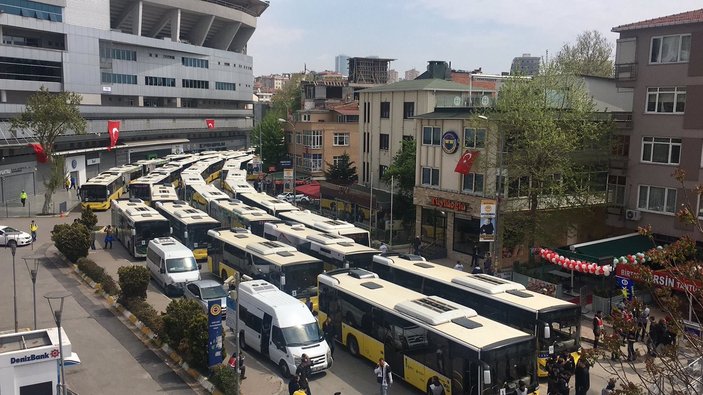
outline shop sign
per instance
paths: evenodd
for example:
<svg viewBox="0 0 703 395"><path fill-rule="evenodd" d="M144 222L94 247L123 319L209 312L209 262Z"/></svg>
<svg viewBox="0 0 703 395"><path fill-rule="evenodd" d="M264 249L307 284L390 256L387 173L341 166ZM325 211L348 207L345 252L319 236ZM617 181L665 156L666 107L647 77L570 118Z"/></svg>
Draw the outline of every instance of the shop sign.
<svg viewBox="0 0 703 395"><path fill-rule="evenodd" d="M90 158L92 159L87 159L87 165L95 165L100 164L100 158Z"/></svg>
<svg viewBox="0 0 703 395"><path fill-rule="evenodd" d="M21 357L10 357L10 363L11 365L28 363L38 361L46 360L55 359L59 357L59 349L55 349L49 352L33 354L26 355Z"/></svg>
<svg viewBox="0 0 703 395"><path fill-rule="evenodd" d="M653 271L652 276L652 283L658 287L672 288L678 291L693 292L697 292L700 287L699 284L693 281L678 279L673 274L666 270L659 270L657 271ZM618 264L616 268L616 275L619 276L631 279L637 276L639 272L638 268L635 266L624 264Z"/></svg>
<svg viewBox="0 0 703 395"><path fill-rule="evenodd" d="M16 173L20 173L32 168L29 166L19 166L21 167L17 167L8 169L1 169L0 171L0 175L6 175Z"/></svg>
<svg viewBox="0 0 703 395"><path fill-rule="evenodd" d="M431 197L431 205L438 207L448 209L456 211L467 212L471 210L471 208L469 204L465 202L436 197Z"/></svg>
<svg viewBox="0 0 703 395"><path fill-rule="evenodd" d="M480 219L481 223L479 233L479 241L484 242L495 242L496 226L496 200L483 199L481 200L480 215Z"/></svg>
<svg viewBox="0 0 703 395"><path fill-rule="evenodd" d="M442 148L445 153L449 154L453 154L458 150L459 144L459 138L457 133L453 131L448 131L443 134L442 139Z"/></svg>

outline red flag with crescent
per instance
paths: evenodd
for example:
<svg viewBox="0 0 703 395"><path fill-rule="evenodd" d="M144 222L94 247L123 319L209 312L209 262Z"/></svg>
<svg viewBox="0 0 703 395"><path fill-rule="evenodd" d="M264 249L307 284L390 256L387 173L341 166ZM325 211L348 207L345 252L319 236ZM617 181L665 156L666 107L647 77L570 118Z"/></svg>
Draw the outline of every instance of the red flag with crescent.
<svg viewBox="0 0 703 395"><path fill-rule="evenodd" d="M41 163L45 163L49 160L41 144L35 143L28 144L28 146L32 148L36 156L36 158L37 162Z"/></svg>
<svg viewBox="0 0 703 395"><path fill-rule="evenodd" d="M115 147L117 143L119 137L119 133L120 121L116 121L110 120L108 122L108 132L110 139L110 143L108 147L108 151Z"/></svg>
<svg viewBox="0 0 703 395"><path fill-rule="evenodd" d="M215 127L215 120L213 119L206 119L206 124L208 129L216 128Z"/></svg>
<svg viewBox="0 0 703 395"><path fill-rule="evenodd" d="M462 155L455 168L455 172L465 175L470 173L471 168L474 162L479 155L480 151L470 151L466 150Z"/></svg>

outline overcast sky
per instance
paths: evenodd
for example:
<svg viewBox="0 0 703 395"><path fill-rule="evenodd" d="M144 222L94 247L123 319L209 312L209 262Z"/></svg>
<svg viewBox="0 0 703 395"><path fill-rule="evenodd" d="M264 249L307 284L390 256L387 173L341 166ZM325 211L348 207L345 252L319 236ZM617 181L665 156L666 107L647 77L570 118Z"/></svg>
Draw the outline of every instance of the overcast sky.
<svg viewBox="0 0 703 395"><path fill-rule="evenodd" d="M424 72L428 60L442 60L451 62L454 69L472 70L481 67L484 73L498 73L509 70L512 59L525 53L543 57L548 52L551 57L567 42L573 42L578 34L586 30L598 30L614 44L618 35L609 31L615 26L701 8L703 4L700 0L663 1L659 0L547 0L271 0L269 7L258 20L258 26L248 45L248 53L254 58L254 76L302 71L306 64L308 69L317 71L334 70L335 55L372 56L395 59L389 66L400 73L413 68Z"/></svg>

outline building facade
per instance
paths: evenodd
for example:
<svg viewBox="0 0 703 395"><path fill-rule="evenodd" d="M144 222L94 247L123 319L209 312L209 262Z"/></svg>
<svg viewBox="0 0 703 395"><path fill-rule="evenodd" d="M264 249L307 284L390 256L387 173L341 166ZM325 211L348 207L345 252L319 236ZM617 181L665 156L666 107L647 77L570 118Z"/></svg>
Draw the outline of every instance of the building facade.
<svg viewBox="0 0 703 395"><path fill-rule="evenodd" d="M10 132L9 120L23 112L26 99L43 86L51 92L72 91L82 95L81 113L87 121L87 135L61 137L56 146L58 153L76 160L76 169L85 169L80 178L90 177L89 169L100 163L122 163L140 156L172 151L176 145L185 150L232 148L246 145L247 134L251 127L253 84L252 58L246 54L247 44L256 27L257 18L267 9L268 3L256 0L189 1L67 0L20 1L0 0L0 103L1 195L15 196L24 185L28 192L41 193L43 187L40 178L45 166L37 166L27 144L35 141L30 131ZM120 145L110 153L106 152L108 120L120 120ZM31 177L23 177L23 186L14 176L34 168Z"/></svg>
<svg viewBox="0 0 703 395"><path fill-rule="evenodd" d="M342 54L335 56L335 72L339 73L345 76L349 76L349 56Z"/></svg>
<svg viewBox="0 0 703 395"><path fill-rule="evenodd" d="M510 74L515 75L533 76L538 74L541 62L541 58L539 57L532 56L528 53L521 56L513 58L511 65Z"/></svg>
<svg viewBox="0 0 703 395"><path fill-rule="evenodd" d="M703 207L694 190L702 178L703 114L699 110L703 100L703 48L700 44L703 39L703 9L614 27L612 31L619 33L616 55L616 79L620 89L630 89L633 93L632 129L619 135L620 144L614 157L618 165L612 165L608 183L609 213L608 224L633 229L650 223L656 233L676 238L688 235L702 242L703 236L691 226L682 223L675 214L688 199L700 219ZM672 175L678 167L687 172L682 186Z"/></svg>
<svg viewBox="0 0 703 395"><path fill-rule="evenodd" d="M405 71L404 74L404 79L407 80L413 80L419 76L420 74L421 73L417 70L413 68L413 69Z"/></svg>

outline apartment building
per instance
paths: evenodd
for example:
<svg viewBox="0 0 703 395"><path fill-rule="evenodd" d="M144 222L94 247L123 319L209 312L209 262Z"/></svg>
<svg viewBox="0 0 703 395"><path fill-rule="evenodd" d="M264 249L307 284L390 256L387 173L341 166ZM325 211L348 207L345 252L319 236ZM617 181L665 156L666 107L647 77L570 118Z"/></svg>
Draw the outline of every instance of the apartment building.
<svg viewBox="0 0 703 395"><path fill-rule="evenodd" d="M650 223L656 233L675 238L688 235L702 242L703 236L691 226L682 223L674 216L688 198L699 215L703 214L703 207L694 190L702 179L703 115L700 110L703 100L703 48L700 44L703 39L703 9L617 26L611 30L619 35L616 52L616 79L619 88L633 90L632 130L627 133L620 133L620 145L615 153L616 167L612 163L608 183L609 215L607 224L633 229ZM683 186L671 175L678 167L687 171Z"/></svg>
<svg viewBox="0 0 703 395"><path fill-rule="evenodd" d="M9 120L22 112L27 98L43 86L51 92L72 91L82 95L81 113L87 120L87 135L61 137L56 144L57 151L79 170L80 183L103 168L177 150L200 150L245 147L251 126L253 85L252 58L247 55L247 43L255 30L258 17L268 8L268 2L256 0L180 1L152 0L146 1L116 0L0 0L0 147L3 159L0 164L0 200L15 195L23 188L32 194L43 191L42 174L47 166L38 166L26 143L34 140L29 130L11 134ZM120 142L115 150L107 151L107 120L120 120Z"/></svg>

